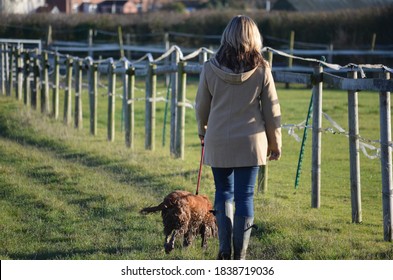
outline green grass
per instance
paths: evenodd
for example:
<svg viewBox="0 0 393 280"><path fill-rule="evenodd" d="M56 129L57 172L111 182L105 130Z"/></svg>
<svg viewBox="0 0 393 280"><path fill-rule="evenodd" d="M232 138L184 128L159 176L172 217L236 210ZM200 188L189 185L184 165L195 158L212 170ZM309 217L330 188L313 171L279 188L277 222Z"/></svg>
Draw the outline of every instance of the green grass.
<svg viewBox="0 0 393 280"><path fill-rule="evenodd" d="M136 115L135 150L125 148L124 135L120 129L120 117L121 99L116 99L116 136L113 144L106 141L107 99L103 88L99 98L98 136L90 136L88 130L88 104L84 93L84 128L80 130L64 126L61 121L42 116L39 112L27 108L11 97L0 97L0 259L214 259L217 252L218 240L210 240L207 251L200 249L200 238L188 249L182 249L179 242L176 249L168 256L163 249L164 236L160 214L145 216L139 214L139 210L143 207L159 203L164 195L175 189L195 190L199 165L200 148L196 130L194 112L188 108L186 120L186 152L184 161L172 158L169 152L169 126L167 127L166 146L161 146L164 103L157 103L156 151L144 151L144 102L137 102ZM295 191L294 184L300 145L283 130L283 153L281 161L269 163L269 183L267 194L257 193L255 197L255 222L260 229L253 231L249 249L249 259L393 259L393 248L391 243L383 241L380 161L368 159L361 154L361 171L363 224L353 224L351 220L351 202L349 186L349 157L347 136L324 132L322 142L322 188L320 209L311 209L311 133L307 141L299 188ZM310 98L311 90L298 87L287 90L279 86L278 90L283 114L283 123L292 124L299 123L305 119ZM367 139L379 139L378 94L363 92L359 94L360 134ZM347 99L345 92L325 90L323 110L347 130ZM213 198L214 192L213 178L208 167L204 167L200 192ZM196 89L195 83L190 83L187 89L188 100L193 101ZM159 82L159 94L166 96L166 88ZM138 83L138 97L143 97L143 84ZM322 126L327 129L330 125L325 119ZM304 131L296 131L300 137Z"/></svg>

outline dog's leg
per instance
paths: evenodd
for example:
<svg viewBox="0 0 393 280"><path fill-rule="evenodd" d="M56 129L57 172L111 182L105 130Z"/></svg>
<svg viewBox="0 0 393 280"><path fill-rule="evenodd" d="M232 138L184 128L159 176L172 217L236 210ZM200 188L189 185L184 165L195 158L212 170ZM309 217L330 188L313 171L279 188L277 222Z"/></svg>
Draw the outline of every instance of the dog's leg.
<svg viewBox="0 0 393 280"><path fill-rule="evenodd" d="M200 233L202 238L201 247L205 249L207 248L207 229L206 225L202 225Z"/></svg>
<svg viewBox="0 0 393 280"><path fill-rule="evenodd" d="M169 234L166 238L166 241L164 245L165 251L168 255L174 248L174 245L176 236L180 233L179 232L178 230L174 230L172 233L170 240L168 242Z"/></svg>
<svg viewBox="0 0 393 280"><path fill-rule="evenodd" d="M170 234L167 234L165 237L164 248L166 248L168 243L169 243Z"/></svg>
<svg viewBox="0 0 393 280"><path fill-rule="evenodd" d="M187 229L189 230L185 233L183 243L183 247L187 247L191 245L193 241L194 237L194 231L193 233L192 229Z"/></svg>

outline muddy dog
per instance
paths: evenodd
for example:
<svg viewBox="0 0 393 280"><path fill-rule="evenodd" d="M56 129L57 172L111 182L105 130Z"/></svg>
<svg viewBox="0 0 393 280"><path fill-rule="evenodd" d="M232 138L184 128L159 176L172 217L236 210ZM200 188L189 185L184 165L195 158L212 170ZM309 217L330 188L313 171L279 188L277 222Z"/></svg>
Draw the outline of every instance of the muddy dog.
<svg viewBox="0 0 393 280"><path fill-rule="evenodd" d="M143 208L140 212L146 214L161 211L162 218L164 227L165 241L164 245L165 251L168 255L173 250L176 237L183 235L183 247L190 246L196 235L200 234L202 238L202 247L206 248L208 238L217 236L217 226L215 217L213 214L212 205L207 196L201 195L193 195L192 193L185 191L174 191L165 197L162 203L154 207Z"/></svg>

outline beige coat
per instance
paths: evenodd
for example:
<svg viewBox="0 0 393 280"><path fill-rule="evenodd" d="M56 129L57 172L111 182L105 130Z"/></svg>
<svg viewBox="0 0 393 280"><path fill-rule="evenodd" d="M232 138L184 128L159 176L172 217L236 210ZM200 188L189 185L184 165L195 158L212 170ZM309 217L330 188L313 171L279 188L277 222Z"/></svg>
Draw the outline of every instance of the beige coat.
<svg viewBox="0 0 393 280"><path fill-rule="evenodd" d="M198 125L198 134L204 136L205 148L204 163L213 167L239 167L254 166L266 164L268 146L272 150L281 149L281 115L279 102L270 68L259 67L243 73L237 74L226 68L221 68L214 58L205 63L201 74L196 99L196 117Z"/></svg>

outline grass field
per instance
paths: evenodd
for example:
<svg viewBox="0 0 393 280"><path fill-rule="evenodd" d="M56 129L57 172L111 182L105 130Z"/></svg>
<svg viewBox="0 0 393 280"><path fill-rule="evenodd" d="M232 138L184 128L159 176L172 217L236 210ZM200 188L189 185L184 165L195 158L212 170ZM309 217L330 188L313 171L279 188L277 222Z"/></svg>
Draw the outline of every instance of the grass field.
<svg viewBox="0 0 393 280"><path fill-rule="evenodd" d="M137 102L136 114L135 149L131 150L125 147L120 118L121 99L117 99L116 140L109 144L106 139L107 99L104 88L99 97L98 136L90 136L88 130L88 103L84 93L84 128L80 130L64 126L61 120L54 120L24 106L13 98L0 96L0 259L135 259L216 259L218 240L209 240L208 250L201 250L199 238L190 248L182 249L179 242L176 249L169 255L165 254L163 247L164 237L160 214L145 216L139 214L139 210L143 207L159 203L164 195L175 189L195 190L199 165L200 149L193 110L187 109L185 161L170 157L168 132L165 148L161 144L164 110L164 103L157 103L157 134L155 151L144 151L144 102ZM311 209L311 136L306 146L299 188L295 189L294 184L300 144L283 129L283 148L281 161L269 163L268 192L255 194L255 222L259 229L252 232L248 259L393 259L393 244L383 240L380 161L368 159L361 154L361 172L363 223L352 224L349 182L349 162L348 139L344 135L324 133L322 137L322 188L320 209ZM305 119L312 90L299 87L285 89L278 84L283 124L297 124ZM368 139L379 139L378 94L363 92L359 94L360 135ZM323 110L347 130L347 93L325 89ZM213 198L214 192L213 178L208 167L204 167L200 192ZM195 83L190 83L187 89L187 99L193 101L196 89ZM166 88L160 83L159 94L165 96ZM143 96L143 84L139 84L137 95ZM324 120L323 128L331 127L330 123ZM301 137L304 131L295 131Z"/></svg>

